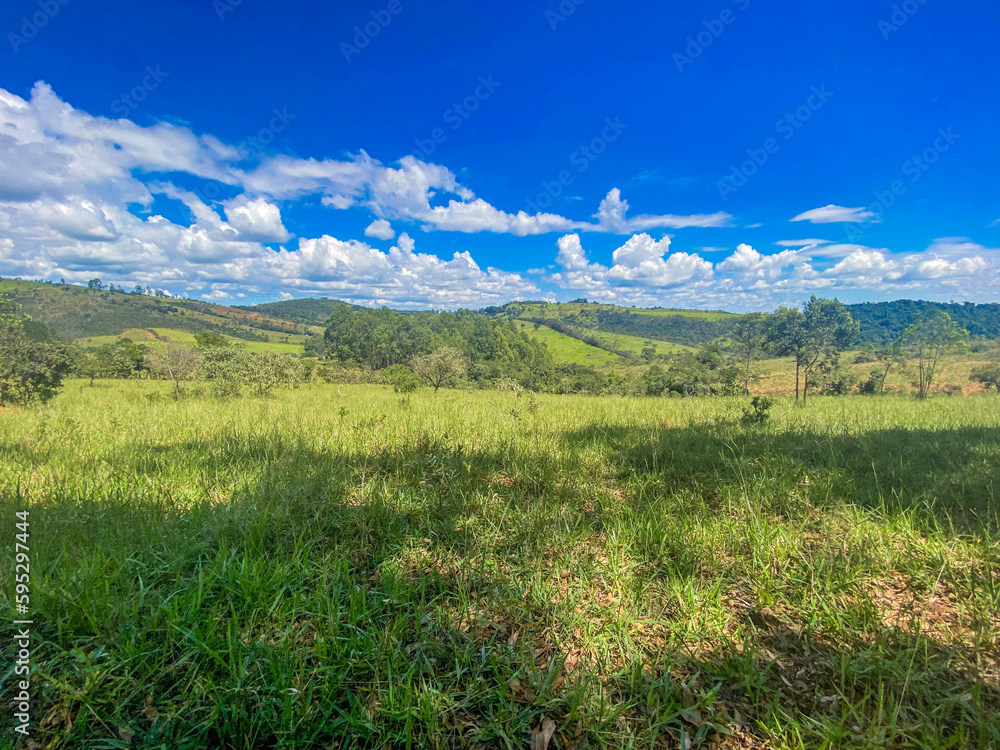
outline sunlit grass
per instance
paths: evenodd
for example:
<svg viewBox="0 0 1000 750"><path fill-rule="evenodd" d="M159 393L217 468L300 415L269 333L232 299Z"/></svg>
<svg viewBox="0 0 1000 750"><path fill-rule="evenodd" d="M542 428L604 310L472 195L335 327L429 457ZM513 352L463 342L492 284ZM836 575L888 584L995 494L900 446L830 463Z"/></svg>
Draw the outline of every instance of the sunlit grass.
<svg viewBox="0 0 1000 750"><path fill-rule="evenodd" d="M0 414L0 510L6 539L14 538L14 510L31 510L37 741L47 747L262 747L527 747L532 729L549 717L558 725L552 747L710 747L1000 747L1000 545L996 481L1000 468L1000 399L818 398L805 410L781 399L765 427L741 426L746 399L664 400L424 391L403 399L384 387L312 386L264 400L173 402L160 383L74 383L48 409ZM10 634L10 584L3 588L4 637Z"/></svg>

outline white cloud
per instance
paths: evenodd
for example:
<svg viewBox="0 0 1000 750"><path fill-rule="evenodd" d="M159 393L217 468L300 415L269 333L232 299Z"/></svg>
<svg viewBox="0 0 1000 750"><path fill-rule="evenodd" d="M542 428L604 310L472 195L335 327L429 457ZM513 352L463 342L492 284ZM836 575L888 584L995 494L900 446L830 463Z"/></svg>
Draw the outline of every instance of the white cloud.
<svg viewBox="0 0 1000 750"><path fill-rule="evenodd" d="M804 239L800 240L784 240L773 243L778 246L791 248L808 247L813 247L823 245L832 244L830 241L821 239Z"/></svg>
<svg viewBox="0 0 1000 750"><path fill-rule="evenodd" d="M815 224L836 223L876 223L880 220L873 212L867 211L864 207L854 208L847 208L831 204L827 206L811 210L800 214L791 220L792 222L807 221Z"/></svg>
<svg viewBox="0 0 1000 750"><path fill-rule="evenodd" d="M243 195L224 204L226 216L230 225L238 232L240 241L286 243L292 236L283 225L279 207L263 198L249 200Z"/></svg>
<svg viewBox="0 0 1000 750"><path fill-rule="evenodd" d="M395 233L389 221L379 219L373 222L365 229L365 236L385 240L390 240L395 237Z"/></svg>

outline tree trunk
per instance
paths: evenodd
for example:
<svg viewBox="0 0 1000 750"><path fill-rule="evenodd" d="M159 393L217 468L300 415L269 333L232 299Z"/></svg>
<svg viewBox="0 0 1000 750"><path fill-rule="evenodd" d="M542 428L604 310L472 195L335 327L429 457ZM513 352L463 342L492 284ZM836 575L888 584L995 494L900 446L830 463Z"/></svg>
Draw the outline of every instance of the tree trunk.
<svg viewBox="0 0 1000 750"><path fill-rule="evenodd" d="M796 401L798 401L800 397L800 363L797 359L796 364Z"/></svg>

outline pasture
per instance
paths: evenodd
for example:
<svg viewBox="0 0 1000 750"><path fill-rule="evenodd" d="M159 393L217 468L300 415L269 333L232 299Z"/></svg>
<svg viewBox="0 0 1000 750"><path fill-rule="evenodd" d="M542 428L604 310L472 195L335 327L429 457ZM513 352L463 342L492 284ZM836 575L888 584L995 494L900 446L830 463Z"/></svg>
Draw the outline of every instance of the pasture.
<svg viewBox="0 0 1000 750"><path fill-rule="evenodd" d="M34 741L44 748L523 748L548 721L552 748L992 748L1000 745L1000 398L815 397L806 409L780 399L763 425L742 418L749 399L633 399L425 390L404 398L380 386L313 385L265 399L172 401L163 382L72 382L48 408L0 412L0 517L4 570L11 570L16 511L31 511ZM10 582L0 592L5 642L14 635ZM7 691L13 662L5 649L0 666Z"/></svg>

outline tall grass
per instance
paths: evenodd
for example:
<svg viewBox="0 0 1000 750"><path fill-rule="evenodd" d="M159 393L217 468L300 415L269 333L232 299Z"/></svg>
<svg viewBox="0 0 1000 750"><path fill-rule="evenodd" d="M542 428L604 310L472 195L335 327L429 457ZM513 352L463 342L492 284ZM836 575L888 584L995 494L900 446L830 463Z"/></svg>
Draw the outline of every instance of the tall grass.
<svg viewBox="0 0 1000 750"><path fill-rule="evenodd" d="M16 510L31 509L37 742L44 747L95 748L525 747L543 719L557 722L552 747L874 747L988 748L1000 746L1000 511L994 489L1000 468L1000 399L815 399L806 410L780 400L768 425L743 426L741 399L671 400L539 396L535 402L501 393L421 392L406 398L374 386L314 386L263 400L173 402L158 383L74 384L49 409L0 414L0 521L10 559ZM4 638L9 641L12 580L3 586ZM0 672L9 678L13 665L5 652Z"/></svg>

